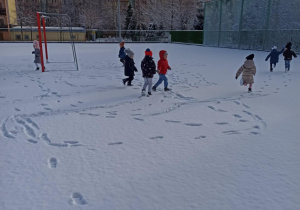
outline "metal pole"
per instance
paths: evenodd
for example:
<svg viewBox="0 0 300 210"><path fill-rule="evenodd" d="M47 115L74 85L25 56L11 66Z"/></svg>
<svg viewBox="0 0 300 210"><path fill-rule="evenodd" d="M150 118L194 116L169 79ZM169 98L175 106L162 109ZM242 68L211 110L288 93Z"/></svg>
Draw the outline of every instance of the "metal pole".
<svg viewBox="0 0 300 210"><path fill-rule="evenodd" d="M46 71L45 70L43 56L42 40L41 26L40 17L40 13L37 13L37 17L38 29L39 38L40 50L41 62L42 72Z"/></svg>
<svg viewBox="0 0 300 210"><path fill-rule="evenodd" d="M118 0L118 24L119 36L120 42L122 38L121 33L121 24L120 9L120 0Z"/></svg>
<svg viewBox="0 0 300 210"><path fill-rule="evenodd" d="M206 39L206 30L205 32L206 28L206 9L207 7L206 6L207 2L204 2L204 11L203 26L203 31L202 29L203 33L203 40L202 41L205 46L206 42L205 44Z"/></svg>
<svg viewBox="0 0 300 210"><path fill-rule="evenodd" d="M219 21L219 35L218 42L218 46L220 46L221 33L221 29L222 17L222 4L223 0L220 0L221 3L220 8L220 12L219 16L220 14Z"/></svg>
<svg viewBox="0 0 300 210"><path fill-rule="evenodd" d="M266 24L264 32L264 34L263 47L262 45L263 49L261 50L265 50L266 48L266 44L267 36L269 28L269 20L271 5L271 0L269 0L268 5L268 9L267 13Z"/></svg>
<svg viewBox="0 0 300 210"><path fill-rule="evenodd" d="M48 59L47 44L46 32L45 25L45 19L43 15L42 17L43 27L44 39L45 47L46 61L48 64Z"/></svg>
<svg viewBox="0 0 300 210"><path fill-rule="evenodd" d="M241 9L240 19L239 26L239 38L238 49L240 49L241 41L241 37L242 31L241 33L243 21L243 14L244 0L242 0Z"/></svg>

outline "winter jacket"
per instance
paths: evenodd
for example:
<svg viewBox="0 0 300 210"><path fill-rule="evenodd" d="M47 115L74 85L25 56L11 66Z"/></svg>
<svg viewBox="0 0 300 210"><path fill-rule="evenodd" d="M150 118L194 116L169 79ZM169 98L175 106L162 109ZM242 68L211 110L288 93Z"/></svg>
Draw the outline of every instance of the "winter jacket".
<svg viewBox="0 0 300 210"><path fill-rule="evenodd" d="M291 50L291 49L287 49L283 52L284 60L292 60L292 56L294 56L295 59L297 56L294 51Z"/></svg>
<svg viewBox="0 0 300 210"><path fill-rule="evenodd" d="M153 78L153 75L156 74L156 66L154 61L152 57L147 55L146 55L142 61L141 63L141 67L144 79L145 78Z"/></svg>
<svg viewBox="0 0 300 210"><path fill-rule="evenodd" d="M36 49L31 53L34 54L35 54L35 58L34 63L41 63L40 49Z"/></svg>
<svg viewBox="0 0 300 210"><path fill-rule="evenodd" d="M120 59L125 59L126 54L125 51L125 47L121 47L119 51L119 55L118 55Z"/></svg>
<svg viewBox="0 0 300 210"><path fill-rule="evenodd" d="M125 76L132 76L136 75L134 73L136 70L136 72L138 71L136 67L135 66L134 60L127 55L125 57L125 63L124 72Z"/></svg>
<svg viewBox="0 0 300 210"><path fill-rule="evenodd" d="M158 67L159 73L160 74L166 75L164 74L166 74L168 69L170 70L171 69L169 65L168 64L168 60L164 58L164 54L167 52L165 50L161 50L159 53L160 59L158 62L157 69Z"/></svg>
<svg viewBox="0 0 300 210"><path fill-rule="evenodd" d="M236 74L236 79L242 72L242 78L244 82L244 83L249 84L255 83L254 82L253 76L256 74L256 68L253 60L246 60L242 66L239 69Z"/></svg>
<svg viewBox="0 0 300 210"><path fill-rule="evenodd" d="M284 48L280 51L278 51L275 49L274 48L266 58L265 61L267 61L270 57L270 63L274 64L278 63L279 59L279 56L282 52L283 54L284 49Z"/></svg>

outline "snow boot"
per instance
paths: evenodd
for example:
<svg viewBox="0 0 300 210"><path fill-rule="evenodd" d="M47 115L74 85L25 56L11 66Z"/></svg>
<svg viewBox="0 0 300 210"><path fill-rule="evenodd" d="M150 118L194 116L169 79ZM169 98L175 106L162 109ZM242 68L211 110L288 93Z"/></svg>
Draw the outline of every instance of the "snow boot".
<svg viewBox="0 0 300 210"><path fill-rule="evenodd" d="M143 89L142 92L142 96L143 96L147 95L145 93L145 89Z"/></svg>
<svg viewBox="0 0 300 210"><path fill-rule="evenodd" d="M248 88L248 93L251 93L252 92L252 88Z"/></svg>
<svg viewBox="0 0 300 210"><path fill-rule="evenodd" d="M164 91L170 91L171 89L170 90L167 86L166 88L165 86Z"/></svg>
<svg viewBox="0 0 300 210"><path fill-rule="evenodd" d="M153 86L152 89L154 91L156 91L156 86Z"/></svg>
<svg viewBox="0 0 300 210"><path fill-rule="evenodd" d="M122 80L124 85L126 84L126 79L124 79Z"/></svg>
<svg viewBox="0 0 300 210"><path fill-rule="evenodd" d="M134 86L130 83L128 83L127 86Z"/></svg>
<svg viewBox="0 0 300 210"><path fill-rule="evenodd" d="M39 66L38 68L37 66L36 71L39 70Z"/></svg>
<svg viewBox="0 0 300 210"><path fill-rule="evenodd" d="M147 97L148 96L152 95L151 91L150 93L149 91L148 93Z"/></svg>

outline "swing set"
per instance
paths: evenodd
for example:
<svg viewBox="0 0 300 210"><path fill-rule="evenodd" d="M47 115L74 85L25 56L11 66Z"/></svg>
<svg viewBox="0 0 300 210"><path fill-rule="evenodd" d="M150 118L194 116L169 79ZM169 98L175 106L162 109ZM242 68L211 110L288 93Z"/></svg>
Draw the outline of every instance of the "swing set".
<svg viewBox="0 0 300 210"><path fill-rule="evenodd" d="M45 48L46 62L49 63L48 58L47 39L46 34L45 19L50 17L51 16L65 17L68 19L69 23L69 30L71 43L72 47L73 59L75 61L71 62L74 63L77 70L78 71L79 71L76 52L74 41L74 38L72 29L71 24L71 19L67 14L49 13L41 12L37 12L37 21L38 27L39 43L40 47L41 63L42 72L45 72L44 59L43 52L42 39L42 35L41 22L43 26L44 40ZM64 63L70 63L68 62L61 62Z"/></svg>

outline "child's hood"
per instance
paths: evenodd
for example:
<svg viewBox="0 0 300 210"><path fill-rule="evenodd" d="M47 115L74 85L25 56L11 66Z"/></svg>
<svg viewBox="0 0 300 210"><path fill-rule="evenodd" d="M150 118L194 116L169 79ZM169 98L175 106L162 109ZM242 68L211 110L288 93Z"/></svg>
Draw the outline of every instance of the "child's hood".
<svg viewBox="0 0 300 210"><path fill-rule="evenodd" d="M39 48L39 43L36 39L35 41L34 39L33 44L34 49L39 49L40 47Z"/></svg>
<svg viewBox="0 0 300 210"><path fill-rule="evenodd" d="M252 60L246 60L244 63L244 67L249 69L250 68L256 67L255 66L254 61Z"/></svg>
<svg viewBox="0 0 300 210"><path fill-rule="evenodd" d="M168 51L162 50L159 52L159 55L160 59L165 60L164 58L164 54Z"/></svg>

